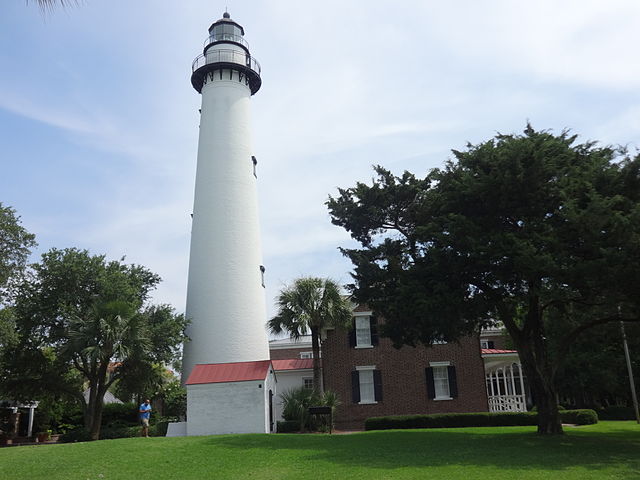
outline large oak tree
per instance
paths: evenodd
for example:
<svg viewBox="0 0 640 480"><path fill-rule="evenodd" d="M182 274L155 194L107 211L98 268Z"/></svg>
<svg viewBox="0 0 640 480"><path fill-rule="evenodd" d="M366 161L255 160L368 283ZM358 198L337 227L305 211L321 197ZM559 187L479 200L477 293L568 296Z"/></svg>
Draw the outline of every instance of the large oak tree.
<svg viewBox="0 0 640 480"><path fill-rule="evenodd" d="M375 167L377 177L371 185L360 183L328 199L332 222L347 229L361 247L341 250L355 264L353 293L356 300L367 304L387 319L382 331L397 345L429 344L438 339L454 340L496 321L502 322L518 350L539 411L538 433L547 434L562 433L557 406L557 374L574 339L595 326L623 320L639 321L640 263L640 156L632 158L617 149L578 142L567 131L557 135L544 131L535 131L529 124L522 135L499 135L488 141L453 152L454 158L421 179L406 171L400 178L381 167ZM562 336L549 345L548 332L551 322L562 322Z"/></svg>

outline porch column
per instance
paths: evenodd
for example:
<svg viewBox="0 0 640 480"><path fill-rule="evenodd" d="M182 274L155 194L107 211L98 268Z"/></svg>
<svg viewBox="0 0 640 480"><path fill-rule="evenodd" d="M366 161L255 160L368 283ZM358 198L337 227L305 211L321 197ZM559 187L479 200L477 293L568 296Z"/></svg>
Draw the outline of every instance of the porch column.
<svg viewBox="0 0 640 480"><path fill-rule="evenodd" d="M34 408L35 408L32 404L29 408L28 427L27 437L31 437L32 435L33 426L34 418Z"/></svg>
<svg viewBox="0 0 640 480"><path fill-rule="evenodd" d="M506 372L506 367L503 367L502 370L503 375L504 393L505 396L508 395L508 388Z"/></svg>
<svg viewBox="0 0 640 480"><path fill-rule="evenodd" d="M521 363L517 363L518 367L520 376L520 379L521 393L525 407L525 411L526 409L526 394L524 386L523 377L523 372Z"/></svg>
<svg viewBox="0 0 640 480"><path fill-rule="evenodd" d="M494 386L493 381L493 373L491 370L489 373L490 384L491 396L495 396Z"/></svg>
<svg viewBox="0 0 640 480"><path fill-rule="evenodd" d="M512 390L514 396L517 395L516 389L515 386L515 381L514 377L513 364L511 364L510 367L510 374Z"/></svg>

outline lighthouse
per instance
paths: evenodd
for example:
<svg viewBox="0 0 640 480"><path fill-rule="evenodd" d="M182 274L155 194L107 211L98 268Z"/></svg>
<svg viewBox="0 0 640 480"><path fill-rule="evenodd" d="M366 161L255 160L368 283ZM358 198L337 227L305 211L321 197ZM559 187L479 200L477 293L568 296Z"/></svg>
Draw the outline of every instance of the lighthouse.
<svg viewBox="0 0 640 480"><path fill-rule="evenodd" d="M187 387L187 435L273 431L272 397L275 393L275 378L269 358L268 342L265 327L266 320L263 265L260 240L257 193L257 160L251 145L250 99L261 87L260 65L252 55L244 35L244 29L226 13L210 26L201 54L193 61L191 83L202 98L189 264L186 317L191 321L186 333L189 339L184 348L182 378Z"/></svg>

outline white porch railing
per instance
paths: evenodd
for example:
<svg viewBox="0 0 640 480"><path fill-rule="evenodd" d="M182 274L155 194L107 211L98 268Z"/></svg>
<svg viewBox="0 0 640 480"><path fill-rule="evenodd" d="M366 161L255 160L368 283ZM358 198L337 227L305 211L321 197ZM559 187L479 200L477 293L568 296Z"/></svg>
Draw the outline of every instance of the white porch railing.
<svg viewBox="0 0 640 480"><path fill-rule="evenodd" d="M489 409L490 412L527 412L525 395L495 395L488 397Z"/></svg>

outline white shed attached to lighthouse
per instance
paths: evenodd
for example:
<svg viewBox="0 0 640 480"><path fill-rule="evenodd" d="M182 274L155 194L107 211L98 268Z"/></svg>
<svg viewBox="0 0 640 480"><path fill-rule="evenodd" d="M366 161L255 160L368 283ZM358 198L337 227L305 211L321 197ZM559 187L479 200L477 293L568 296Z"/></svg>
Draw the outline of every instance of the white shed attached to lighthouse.
<svg viewBox="0 0 640 480"><path fill-rule="evenodd" d="M269 433L275 431L274 402L276 379L271 360L218 364L197 364L186 382L187 394L187 435L204 435L234 433Z"/></svg>

